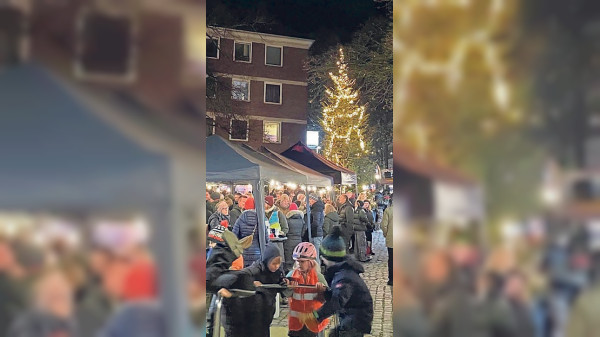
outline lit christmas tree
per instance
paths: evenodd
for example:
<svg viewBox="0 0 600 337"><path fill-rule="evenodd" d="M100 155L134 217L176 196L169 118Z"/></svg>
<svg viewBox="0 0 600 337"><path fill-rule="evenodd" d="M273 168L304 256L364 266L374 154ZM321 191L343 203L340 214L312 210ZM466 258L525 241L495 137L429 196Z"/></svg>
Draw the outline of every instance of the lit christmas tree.
<svg viewBox="0 0 600 337"><path fill-rule="evenodd" d="M338 74L328 73L333 82L334 86L326 89L326 98L323 103L321 124L325 132L324 145L324 155L330 160L340 165L354 169L354 164L369 154L369 145L365 139L364 134L366 127L367 115L365 111L365 107L359 104L359 92L354 89L354 80L349 79L347 65L345 62L343 50L340 47L339 54L339 58L337 62L338 68Z"/></svg>

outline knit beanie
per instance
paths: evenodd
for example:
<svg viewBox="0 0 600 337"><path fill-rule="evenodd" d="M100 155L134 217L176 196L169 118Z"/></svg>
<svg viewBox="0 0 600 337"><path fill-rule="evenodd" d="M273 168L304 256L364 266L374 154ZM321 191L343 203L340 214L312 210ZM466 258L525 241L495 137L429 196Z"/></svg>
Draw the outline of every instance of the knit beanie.
<svg viewBox="0 0 600 337"><path fill-rule="evenodd" d="M298 210L298 208L297 204L293 203L291 203L289 209L290 211L297 210Z"/></svg>
<svg viewBox="0 0 600 337"><path fill-rule="evenodd" d="M210 195L211 199L216 200L220 200L220 193L215 191L213 192L211 192Z"/></svg>
<svg viewBox="0 0 600 337"><path fill-rule="evenodd" d="M346 255L346 244L343 238L340 226L334 226L330 234L325 237L322 242L320 248L320 255L328 260L332 261L339 262L344 260Z"/></svg>
<svg viewBox="0 0 600 337"><path fill-rule="evenodd" d="M274 197L272 196L266 196L265 198L265 202L270 206L272 207L274 204Z"/></svg>
<svg viewBox="0 0 600 337"><path fill-rule="evenodd" d="M223 238L223 233L226 229L227 228L222 225L217 225L211 230L210 231L208 235L208 240L213 242L220 243L224 241Z"/></svg>
<svg viewBox="0 0 600 337"><path fill-rule="evenodd" d="M247 210L251 210L255 209L255 202L253 197L249 197L246 201L244 205L244 209Z"/></svg>

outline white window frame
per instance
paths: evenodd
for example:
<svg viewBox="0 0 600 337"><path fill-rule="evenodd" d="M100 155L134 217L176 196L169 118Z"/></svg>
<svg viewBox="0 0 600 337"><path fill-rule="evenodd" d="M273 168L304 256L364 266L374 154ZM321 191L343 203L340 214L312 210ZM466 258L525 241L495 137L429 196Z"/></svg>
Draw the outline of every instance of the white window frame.
<svg viewBox="0 0 600 337"><path fill-rule="evenodd" d="M282 105L282 99L283 85L282 83L274 82L264 82L264 90L263 100L265 104ZM280 92L279 103L271 102L267 102L266 99L266 89L267 85L276 85L280 87Z"/></svg>
<svg viewBox="0 0 600 337"><path fill-rule="evenodd" d="M252 63L253 45L253 43L252 42L244 41L238 41L234 40L233 47L233 60L234 62L247 63ZM236 60L236 54L235 50L236 44L248 44L250 45L249 60L250 61Z"/></svg>
<svg viewBox="0 0 600 337"><path fill-rule="evenodd" d="M230 126L228 131L229 135L229 139L230 141L247 142L249 141L250 123L250 120L246 118L240 118L236 119L232 118L230 120ZM232 136L232 124L234 120L239 121L245 121L247 126L246 133L246 139L233 139Z"/></svg>
<svg viewBox="0 0 600 337"><path fill-rule="evenodd" d="M263 143L270 144L281 144L282 132L282 122L278 121L268 120L263 120ZM271 123L278 124L278 140L274 142L270 141L267 141L266 136L265 138L266 132L266 125L267 123Z"/></svg>
<svg viewBox="0 0 600 337"><path fill-rule="evenodd" d="M207 54L207 59L219 59L220 57L221 38L222 37L217 37L216 40L218 41L217 44L217 56L215 57L209 57ZM208 36L207 36L207 40L210 39L216 39Z"/></svg>
<svg viewBox="0 0 600 337"><path fill-rule="evenodd" d="M265 64L266 66L277 67L283 67L283 60L284 48L283 46L273 45L269 45L265 44ZM280 57L281 57L280 62L282 64L278 65L268 64L267 61L267 51L268 47L277 48L278 48L281 50Z"/></svg>
<svg viewBox="0 0 600 337"><path fill-rule="evenodd" d="M232 92L232 96L231 96L233 100L241 102L250 102L251 98L251 80L247 79L239 78L232 78L232 86L231 88ZM233 97L233 92L234 88L233 81L246 82L248 83L248 98L247 100L243 100L237 99Z"/></svg>
<svg viewBox="0 0 600 337"><path fill-rule="evenodd" d="M76 39L75 43L76 51L74 59L74 71L76 78L101 82L133 83L137 78L138 48L136 41L139 34L139 21L133 13L129 12L114 12L100 11L100 14L117 17L125 17L131 21L131 42L127 73L120 75L108 74L86 71L81 61L84 48L83 34L85 25L85 19L88 14L92 14L99 11L97 9L85 8L78 13L76 20Z"/></svg>

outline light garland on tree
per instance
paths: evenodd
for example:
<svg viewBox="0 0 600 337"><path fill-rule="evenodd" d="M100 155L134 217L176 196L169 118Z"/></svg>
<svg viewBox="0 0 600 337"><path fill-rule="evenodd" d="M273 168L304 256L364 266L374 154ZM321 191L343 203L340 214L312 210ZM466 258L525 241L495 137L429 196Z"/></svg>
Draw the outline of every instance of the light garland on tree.
<svg viewBox="0 0 600 337"><path fill-rule="evenodd" d="M350 158L360 156L368 153L368 145L365 141L363 134L366 122L366 110L364 106L358 104L359 95L358 91L354 89L355 82L349 78L347 66L345 62L343 50L340 47L339 54L339 58L337 62L338 70L338 74L328 73L333 82L334 86L325 90L326 94L326 100L323 105L321 124L325 132L324 147L324 155L337 164L344 166L348 166ZM357 145L358 149L353 145Z"/></svg>
<svg viewBox="0 0 600 337"><path fill-rule="evenodd" d="M444 79L448 89L454 92L459 89L464 73L463 67L469 50L478 49L483 55L486 68L491 76L490 91L495 104L504 117L514 122L522 118L522 112L515 107L512 100L510 86L507 80L505 67L501 60L501 53L497 46L492 40L499 24L500 19L506 9L505 0L489 0L488 16L485 26L462 37L452 46L448 57L444 60L440 61L428 59L418 49L409 47L396 33L394 44L394 53L402 55L400 71L395 74L395 79L399 84L395 97L401 118L408 99L410 80L416 75L439 76ZM475 0L408 0L397 6L400 24L400 29L408 27L412 24L415 11L423 7L432 7L451 6L465 8L472 6ZM420 123L414 125L413 131L422 138L423 133L428 134L427 127ZM491 119L483 122L481 127L486 131L490 132L495 128L494 123Z"/></svg>

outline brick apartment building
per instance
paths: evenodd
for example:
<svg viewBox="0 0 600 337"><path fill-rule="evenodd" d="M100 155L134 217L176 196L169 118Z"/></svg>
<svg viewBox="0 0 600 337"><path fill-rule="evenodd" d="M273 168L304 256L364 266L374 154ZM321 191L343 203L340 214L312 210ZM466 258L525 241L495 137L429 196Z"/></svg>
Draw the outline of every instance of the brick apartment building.
<svg viewBox="0 0 600 337"><path fill-rule="evenodd" d="M158 0L0 0L0 68L26 62L33 62L41 65L62 77L92 89L96 88L116 93L150 111L178 116L198 122L195 127L202 131L203 124L200 95L203 89L206 75L202 58L205 52L205 40L204 14L202 6L191 0L172 0L167 2Z"/></svg>
<svg viewBox="0 0 600 337"><path fill-rule="evenodd" d="M215 133L233 141L245 143L255 148L267 144L272 150L281 152L300 140L305 141L306 135L308 102L307 75L305 65L309 49L314 41L306 39L213 27L208 27L207 32L207 71L209 75L207 82L207 131L209 135Z"/></svg>

